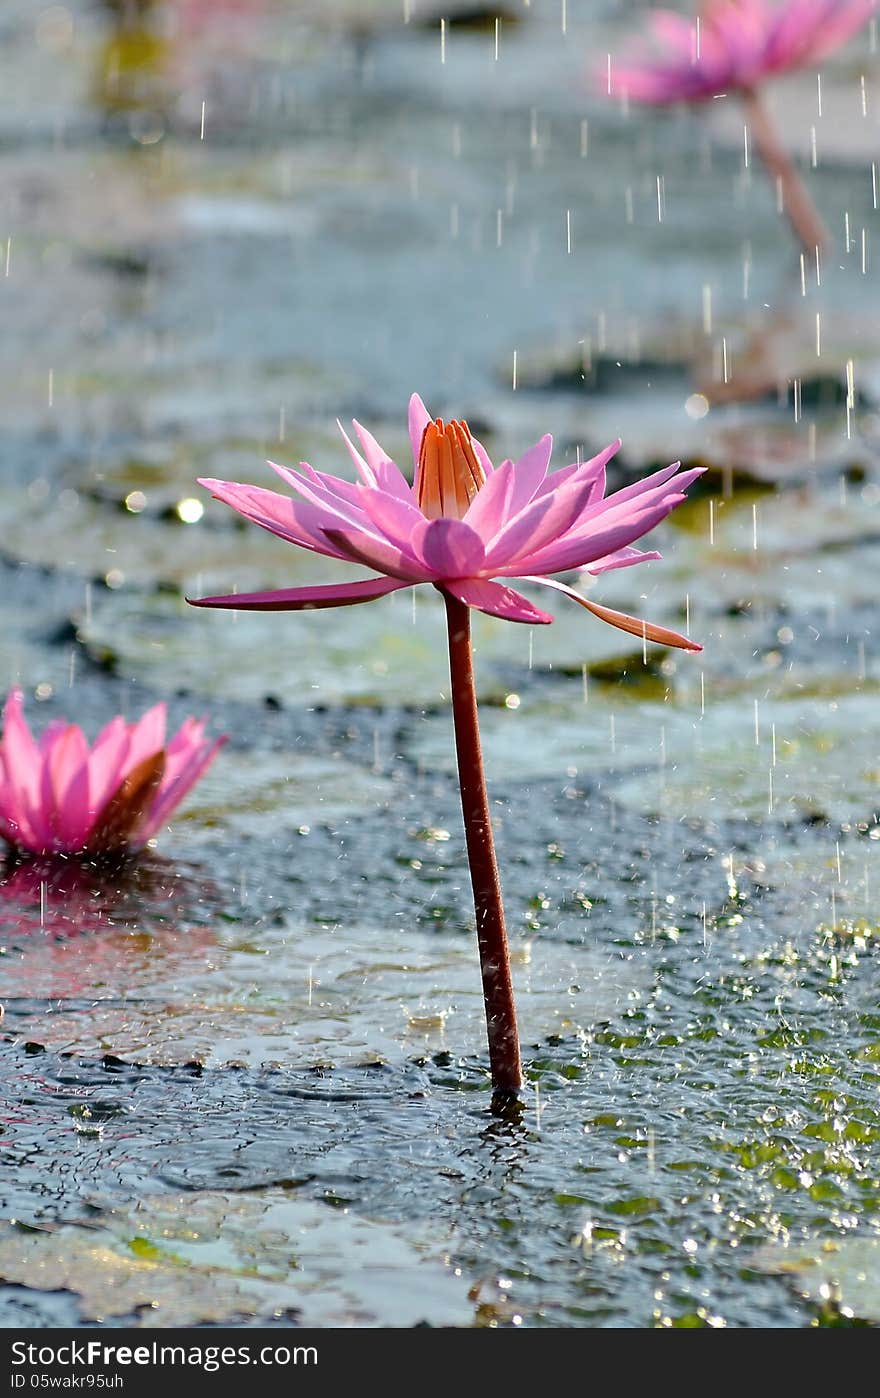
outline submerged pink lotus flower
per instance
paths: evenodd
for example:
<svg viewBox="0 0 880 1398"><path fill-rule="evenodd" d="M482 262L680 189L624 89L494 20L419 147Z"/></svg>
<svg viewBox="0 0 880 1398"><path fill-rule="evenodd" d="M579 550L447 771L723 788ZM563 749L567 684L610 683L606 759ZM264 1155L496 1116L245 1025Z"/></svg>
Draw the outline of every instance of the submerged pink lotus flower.
<svg viewBox="0 0 880 1398"><path fill-rule="evenodd" d="M342 431L360 480L355 483L316 470L302 462L299 471L268 463L300 498L296 499L254 486L204 478L199 482L249 520L302 548L374 569L380 576L354 582L197 599L194 605L251 610L300 610L364 603L419 583L430 583L470 607L515 622L546 624L554 619L499 579L516 578L564 593L603 621L660 644L698 651L701 647L685 636L595 603L547 574L580 569L595 575L660 557L630 547L684 500L687 487L703 472L701 467L677 475L679 462L605 497L605 466L621 443L615 442L590 461L570 464L548 475L552 438L546 435L516 462L507 459L496 468L464 422L432 420L419 395L413 395L408 413L415 472L413 487L368 431L355 422L362 453Z"/></svg>
<svg viewBox="0 0 880 1398"><path fill-rule="evenodd" d="M0 753L0 837L16 850L37 855L111 855L139 849L149 841L211 763L226 737L210 742L204 738L205 722L189 718L166 746L166 705L159 703L131 725L118 715L103 729L91 749L80 727L62 720L53 721L36 742L24 718L22 691L14 688L6 701Z"/></svg>
<svg viewBox="0 0 880 1398"><path fill-rule="evenodd" d="M623 93L633 100L661 104L680 101L703 101L733 90L748 91L778 73L818 62L855 34L877 9L877 0L706 0L694 21L669 10L654 11L649 17L654 43L632 46L628 61L610 67L610 90Z"/></svg>

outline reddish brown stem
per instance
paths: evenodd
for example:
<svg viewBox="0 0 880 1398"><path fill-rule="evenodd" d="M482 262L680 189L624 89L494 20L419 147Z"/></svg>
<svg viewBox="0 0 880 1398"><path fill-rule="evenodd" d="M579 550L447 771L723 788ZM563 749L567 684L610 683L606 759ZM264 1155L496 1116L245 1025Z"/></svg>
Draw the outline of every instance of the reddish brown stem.
<svg viewBox="0 0 880 1398"><path fill-rule="evenodd" d="M830 237L806 188L790 156L781 144L772 119L761 95L755 90L745 90L742 95L748 126L753 143L770 175L776 180L781 193L782 205L794 230L806 253L814 257L817 248L824 251L830 244Z"/></svg>
<svg viewBox="0 0 880 1398"><path fill-rule="evenodd" d="M495 1092L516 1093L522 1085L522 1072L501 887L495 852L481 749L471 643L469 607L444 592L447 613L452 701L458 768L469 865L474 899L492 1081Z"/></svg>

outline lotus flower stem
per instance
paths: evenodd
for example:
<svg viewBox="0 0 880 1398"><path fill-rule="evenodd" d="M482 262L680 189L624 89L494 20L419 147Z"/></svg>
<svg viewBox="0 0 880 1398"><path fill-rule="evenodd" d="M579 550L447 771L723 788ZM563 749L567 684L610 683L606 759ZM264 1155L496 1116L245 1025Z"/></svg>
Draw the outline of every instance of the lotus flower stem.
<svg viewBox="0 0 880 1398"><path fill-rule="evenodd" d="M444 590L447 615L452 702L458 768L467 850L473 891L493 1088L498 1093L517 1093L522 1084L521 1061L500 878L496 859L481 747L471 641L470 608Z"/></svg>
<svg viewBox="0 0 880 1398"><path fill-rule="evenodd" d="M751 138L770 176L778 182L783 208L795 233L807 254L813 256L830 245L830 236L791 158L781 143L763 97L756 88L749 88L741 93Z"/></svg>

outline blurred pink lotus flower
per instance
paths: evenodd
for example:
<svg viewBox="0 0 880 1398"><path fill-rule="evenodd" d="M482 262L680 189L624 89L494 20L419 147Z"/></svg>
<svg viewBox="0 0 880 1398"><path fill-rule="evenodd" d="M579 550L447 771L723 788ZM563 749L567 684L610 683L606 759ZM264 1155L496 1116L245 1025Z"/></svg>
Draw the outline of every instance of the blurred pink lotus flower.
<svg viewBox="0 0 880 1398"><path fill-rule="evenodd" d="M806 254L812 255L829 246L831 239L796 168L778 136L760 91L762 81L784 71L818 62L853 35L876 11L879 0L738 0L706 0L694 22L666 9L654 12L650 18L654 43L633 45L629 56L618 67L609 56L607 73L601 75L609 93L646 103L700 102L736 91L742 100L750 136L778 190L778 197Z"/></svg>
<svg viewBox="0 0 880 1398"><path fill-rule="evenodd" d="M878 0L706 0L695 21L668 10L654 11L649 18L654 43L633 45L627 60L610 68L610 90L626 94L631 100L662 104L680 101L703 101L733 90L748 91L775 74L818 62L855 34L876 11Z"/></svg>
<svg viewBox="0 0 880 1398"><path fill-rule="evenodd" d="M222 737L212 743L205 739L205 722L189 718L166 746L166 705L159 703L131 725L118 715L102 730L91 749L80 727L60 719L51 723L37 742L23 717L23 694L16 687L6 701L0 753L0 835L14 850L39 855L117 855L143 847L155 834L213 760L226 738Z"/></svg>
<svg viewBox="0 0 880 1398"><path fill-rule="evenodd" d="M498 578L515 578L562 592L600 619L627 632L664 645L696 651L702 648L688 637L597 604L548 574L579 569L595 575L660 557L630 547L684 500L687 487L703 472L701 467L678 474L679 462L605 497L605 466L621 443L615 442L589 461L574 463L548 474L553 439L547 434L516 461L504 460L496 469L464 421L432 420L419 395L411 396L408 424L416 473L413 487L366 429L354 422L361 452L341 429L359 477L356 483L300 465L299 471L267 463L296 493L297 499L250 485L203 478L200 483L244 517L301 548L374 569L380 576L353 582L195 599L194 605L249 610L302 610L364 603L419 583L429 583L468 606L513 622L548 624L554 619Z"/></svg>

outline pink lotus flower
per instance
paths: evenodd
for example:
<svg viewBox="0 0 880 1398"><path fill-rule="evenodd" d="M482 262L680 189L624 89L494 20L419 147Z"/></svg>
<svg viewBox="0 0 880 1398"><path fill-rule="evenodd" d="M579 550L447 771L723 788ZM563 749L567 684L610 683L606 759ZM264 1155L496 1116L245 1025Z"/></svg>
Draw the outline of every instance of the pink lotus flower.
<svg viewBox="0 0 880 1398"><path fill-rule="evenodd" d="M652 13L649 20L655 43L632 48L630 61L611 68L610 87L636 101L663 104L680 101L703 101L733 90L749 91L774 74L819 62L857 32L878 7L875 0L722 0L707 0L694 22L666 9Z"/></svg>
<svg viewBox="0 0 880 1398"><path fill-rule="evenodd" d="M373 569L379 576L354 582L197 599L196 605L251 610L296 610L364 603L403 588L430 582L443 594L447 617L452 705L464 826L473 891L493 1088L505 1098L521 1090L522 1072L506 928L481 750L470 629L470 608L516 622L549 623L552 618L498 578L518 578L563 592L604 621L647 639L691 650L702 648L686 637L591 602L547 574L581 567L594 574L656 558L631 546L680 503L700 468L676 476L678 462L605 498L605 466L620 444L614 443L587 463L573 463L548 476L552 439L546 435L515 463L507 459L496 468L463 421L432 420L421 399L413 394L408 411L415 475L413 487L368 431L355 422L361 452L342 431L360 479L355 483L317 471L303 462L298 472L269 463L297 495L296 499L256 487L214 480L201 481L214 495L263 528L303 548Z"/></svg>
<svg viewBox="0 0 880 1398"><path fill-rule="evenodd" d="M553 438L545 436L514 463L507 459L496 468L464 422L432 420L419 395L413 395L408 414L415 472L413 487L366 429L354 422L362 451L358 451L340 426L360 480L355 483L316 470L302 462L299 471L268 463L296 493L297 499L258 487L210 479L200 481L213 495L259 526L307 550L371 568L381 576L353 582L196 599L194 605L251 610L301 610L364 603L417 584L430 583L467 606L515 622L546 624L554 619L500 579L515 578L562 592L602 620L649 641L696 651L702 647L685 636L594 603L549 574L581 568L594 575L659 557L630 547L684 500L687 487L703 472L701 467L677 475L679 462L605 497L605 466L621 443L615 442L591 460L548 473Z"/></svg>
<svg viewBox="0 0 880 1398"><path fill-rule="evenodd" d="M101 856L139 849L148 842L211 763L226 737L211 743L204 738L205 723L189 717L166 747L166 705L158 703L132 725L118 715L103 729L91 749L80 727L58 719L48 726L39 741L35 741L24 718L22 691L14 688L6 701L0 753L0 836L13 848L26 853Z"/></svg>

